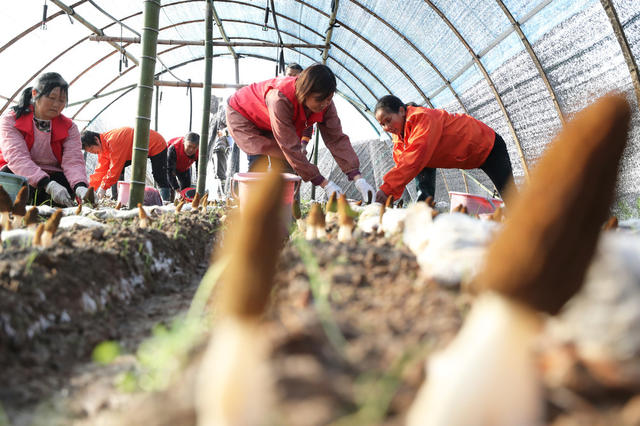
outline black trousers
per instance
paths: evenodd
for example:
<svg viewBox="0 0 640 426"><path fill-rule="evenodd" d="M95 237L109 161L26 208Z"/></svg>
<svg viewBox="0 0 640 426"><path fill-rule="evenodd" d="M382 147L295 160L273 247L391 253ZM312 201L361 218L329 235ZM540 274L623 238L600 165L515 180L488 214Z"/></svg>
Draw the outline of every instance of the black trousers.
<svg viewBox="0 0 640 426"><path fill-rule="evenodd" d="M152 175L159 189L160 188L170 188L167 173L167 149L164 149L163 151L153 156L148 157L151 162L152 170ZM131 161L127 160L122 169L119 180L124 180L124 174L125 168L131 165ZM111 190L113 199L117 199L117 185L112 185Z"/></svg>
<svg viewBox="0 0 640 426"><path fill-rule="evenodd" d="M65 206L59 205L52 200L50 195L43 189L38 189L28 184L28 204L39 206L46 203L58 207L67 207ZM55 181L65 187L73 200L75 198L75 194L63 172L54 172L48 173L51 180ZM6 173L14 174L6 164L0 171Z"/></svg>
<svg viewBox="0 0 640 426"><path fill-rule="evenodd" d="M507 183L512 176L512 169L505 141L497 132L495 138L494 145L486 160L479 168L484 171L494 184L501 195ZM418 196L418 201L423 201L429 196L435 197L436 175L436 168L425 168L414 179Z"/></svg>

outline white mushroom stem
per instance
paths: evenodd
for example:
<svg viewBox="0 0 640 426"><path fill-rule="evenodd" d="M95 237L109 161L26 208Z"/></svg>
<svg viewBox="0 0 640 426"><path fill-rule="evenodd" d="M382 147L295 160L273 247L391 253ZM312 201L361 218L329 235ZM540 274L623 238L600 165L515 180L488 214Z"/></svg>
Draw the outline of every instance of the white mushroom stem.
<svg viewBox="0 0 640 426"><path fill-rule="evenodd" d="M306 234L306 239L308 240L312 240L324 238L326 237L326 231L324 227L325 226L313 225L307 225Z"/></svg>
<svg viewBox="0 0 640 426"><path fill-rule="evenodd" d="M450 426L483 425L505 426L516 425L535 425L542 424L544 414L542 392L532 353L532 347L540 328L540 317L528 308L518 305L495 293L486 293L477 299L463 327L457 336L445 350L431 357L427 366L427 381L422 386L409 412L407 425L411 426L446 425Z"/></svg>
<svg viewBox="0 0 640 426"><path fill-rule="evenodd" d="M215 425L219 426L254 425L270 423L267 418L273 403L273 382L266 358L266 346L263 335L255 321L230 317L221 320L216 326L203 359L198 376L197 389L197 424L201 426Z"/></svg>
<svg viewBox="0 0 640 426"><path fill-rule="evenodd" d="M352 234L354 226L352 221L352 223L350 224L344 224L339 226L338 235L338 241L341 242L347 242L351 240L352 238Z"/></svg>
<svg viewBox="0 0 640 426"><path fill-rule="evenodd" d="M2 227L4 230L8 230L12 229L10 216L10 212L8 211L3 211L2 213L1 211L2 218L1 222Z"/></svg>

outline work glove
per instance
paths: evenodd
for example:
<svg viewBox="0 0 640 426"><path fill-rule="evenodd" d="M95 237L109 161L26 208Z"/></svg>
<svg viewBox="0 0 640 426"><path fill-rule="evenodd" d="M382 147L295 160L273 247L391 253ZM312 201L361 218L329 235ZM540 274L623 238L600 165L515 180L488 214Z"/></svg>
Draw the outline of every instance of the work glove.
<svg viewBox="0 0 640 426"><path fill-rule="evenodd" d="M386 202L388 195L383 192L382 190L378 190L376 194L376 202L384 204Z"/></svg>
<svg viewBox="0 0 640 426"><path fill-rule="evenodd" d="M52 200L58 204L63 205L68 207L73 205L73 201L70 196L66 188L57 182L52 180L45 186L45 191L50 195Z"/></svg>
<svg viewBox="0 0 640 426"><path fill-rule="evenodd" d="M324 188L324 189L327 199L330 198L331 194L334 192L338 195L342 194L343 192L340 187L333 182L329 180L327 184Z"/></svg>
<svg viewBox="0 0 640 426"><path fill-rule="evenodd" d="M374 195L376 191L369 184L364 178L360 177L361 178L356 179L354 183L356 187L361 193L363 202L370 203L373 199Z"/></svg>
<svg viewBox="0 0 640 426"><path fill-rule="evenodd" d="M83 200L88 191L88 188L83 186L78 186L75 191L75 195L81 200Z"/></svg>
<svg viewBox="0 0 640 426"><path fill-rule="evenodd" d="M100 200L105 197L106 193L106 189L102 187L100 187L96 193L95 195L96 195L97 200Z"/></svg>

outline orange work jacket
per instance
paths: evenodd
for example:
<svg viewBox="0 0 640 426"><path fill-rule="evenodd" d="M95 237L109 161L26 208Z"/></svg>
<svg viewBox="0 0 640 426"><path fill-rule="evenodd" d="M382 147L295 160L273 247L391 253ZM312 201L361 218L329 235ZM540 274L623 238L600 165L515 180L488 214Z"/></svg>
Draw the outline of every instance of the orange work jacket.
<svg viewBox="0 0 640 426"><path fill-rule="evenodd" d="M100 140L102 147L102 151L98 157L98 165L93 173L90 177L90 186L96 190L101 187L107 189L117 182L127 160L131 162L133 143L134 129L130 127L123 127L100 134ZM168 148L165 140L160 134L155 131L150 129L148 152L149 157L154 156Z"/></svg>
<svg viewBox="0 0 640 426"><path fill-rule="evenodd" d="M486 160L493 147L495 139L495 132L487 125L468 115L462 114L451 114L443 110L418 107L407 106L404 127L404 134L402 138L397 135L393 135L393 158L396 165L382 177L384 182L380 188L385 194L390 195L397 199L401 197L406 185L418 175L425 167L436 168L450 168L471 169L480 167Z"/></svg>

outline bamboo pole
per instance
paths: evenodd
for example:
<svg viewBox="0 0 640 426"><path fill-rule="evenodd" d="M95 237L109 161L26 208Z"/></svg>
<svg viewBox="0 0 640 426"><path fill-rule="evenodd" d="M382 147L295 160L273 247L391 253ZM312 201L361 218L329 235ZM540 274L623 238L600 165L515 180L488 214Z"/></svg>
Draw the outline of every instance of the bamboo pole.
<svg viewBox="0 0 640 426"><path fill-rule="evenodd" d="M212 42L212 46L221 47L275 47L298 48L304 48L321 49L325 47L325 44L294 43L276 43L264 41L265 42L232 42L222 41L220 42ZM140 43L140 37L98 36L90 36L88 40L95 41L120 42L136 44L134 43ZM205 42L204 40L188 40L166 39L158 39L158 45L183 45L204 46Z"/></svg>
<svg viewBox="0 0 640 426"><path fill-rule="evenodd" d="M203 93L203 107L198 164L197 193L203 195L205 191L206 181L206 164L208 156L207 150L209 135L209 122L211 94L212 66L213 48L212 44L213 34L213 11L212 0L206 0L206 13L205 28L206 32L205 43L205 69Z"/></svg>
<svg viewBox="0 0 640 426"><path fill-rule="evenodd" d="M158 80L153 83L157 86L180 87L202 88L205 84L201 82L191 82L191 83L176 81L160 81ZM227 88L241 88L247 85L245 84L221 83L210 83L208 87L213 88L222 89Z"/></svg>
<svg viewBox="0 0 640 426"><path fill-rule="evenodd" d="M134 133L134 144L132 156L132 173L131 177L129 207L134 206L143 202L145 185L146 169L147 164L152 102L153 98L155 65L156 60L159 14L161 5L159 0L144 0L144 22L142 38L142 51L139 84L138 108Z"/></svg>

